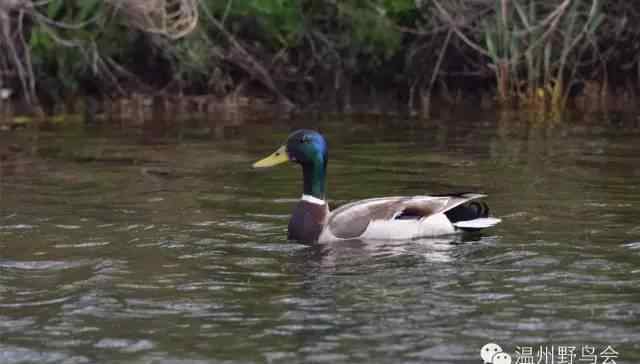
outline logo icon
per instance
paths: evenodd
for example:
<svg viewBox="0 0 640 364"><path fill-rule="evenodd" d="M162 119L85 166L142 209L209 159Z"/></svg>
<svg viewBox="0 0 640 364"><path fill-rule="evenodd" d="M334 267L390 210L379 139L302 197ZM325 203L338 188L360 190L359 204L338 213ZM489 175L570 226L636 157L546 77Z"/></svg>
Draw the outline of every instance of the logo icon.
<svg viewBox="0 0 640 364"><path fill-rule="evenodd" d="M494 343L488 343L481 348L480 356L483 360L484 364L511 364L512 362L511 356L507 353L503 352L501 347Z"/></svg>

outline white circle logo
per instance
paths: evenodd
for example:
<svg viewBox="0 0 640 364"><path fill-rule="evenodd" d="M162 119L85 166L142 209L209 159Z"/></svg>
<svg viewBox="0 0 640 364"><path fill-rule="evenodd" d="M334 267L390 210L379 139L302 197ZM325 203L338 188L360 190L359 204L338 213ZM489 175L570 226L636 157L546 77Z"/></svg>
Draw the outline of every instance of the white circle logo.
<svg viewBox="0 0 640 364"><path fill-rule="evenodd" d="M509 354L502 352L495 354L492 358L492 364L511 364L512 360Z"/></svg>
<svg viewBox="0 0 640 364"><path fill-rule="evenodd" d="M498 345L494 343L488 343L481 348L480 356L483 360L485 364L511 364L512 360L510 355L502 351L502 348Z"/></svg>

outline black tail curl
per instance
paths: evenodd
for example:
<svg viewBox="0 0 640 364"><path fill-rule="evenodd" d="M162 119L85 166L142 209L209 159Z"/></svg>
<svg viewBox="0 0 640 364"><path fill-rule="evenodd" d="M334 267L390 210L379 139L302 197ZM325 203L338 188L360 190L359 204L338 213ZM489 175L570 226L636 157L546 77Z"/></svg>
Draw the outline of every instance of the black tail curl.
<svg viewBox="0 0 640 364"><path fill-rule="evenodd" d="M471 201L471 202L464 204L458 206L444 213L449 220L453 223L461 221L466 221L475 219L480 218L484 218L488 217L490 211L488 206L486 203L479 201Z"/></svg>

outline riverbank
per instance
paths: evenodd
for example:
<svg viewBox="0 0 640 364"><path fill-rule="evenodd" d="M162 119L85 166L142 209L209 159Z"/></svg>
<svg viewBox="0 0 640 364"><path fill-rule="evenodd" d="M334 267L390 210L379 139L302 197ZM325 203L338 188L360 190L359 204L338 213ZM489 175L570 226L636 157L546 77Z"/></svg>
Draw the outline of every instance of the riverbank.
<svg viewBox="0 0 640 364"><path fill-rule="evenodd" d="M361 1L319 2L286 0L233 2L178 0L167 1L163 9L152 6L153 1L95 0L75 4L60 0L41 2L22 0L0 4L1 31L0 39L0 90L13 90L8 98L43 110L45 114L68 113L77 95L86 95L101 105L136 96L171 99L185 97L198 104L197 99L214 99L218 103L244 98L278 104L290 109L320 108L349 111L361 105L379 105L429 114L432 103L471 104L483 109L492 107L558 111L565 110L634 110L640 83L640 34L634 25L640 22L639 4L620 1L571 0L428 1Z"/></svg>
<svg viewBox="0 0 640 364"><path fill-rule="evenodd" d="M191 120L212 120L245 119L255 112L276 116L321 112L373 116L405 115L424 119L448 117L452 115L476 112L510 115L516 113L524 119L538 123L550 123L579 119L584 120L635 119L640 107L635 94L627 92L617 94L605 93L581 93L570 99L567 108L541 108L524 105L497 105L488 93L464 95L460 92L454 96L436 97L431 100L424 100L421 108L410 108L395 99L385 100L360 95L353 104L341 106L329 103L319 103L302 106L284 105L269 97L231 96L223 98L213 95L202 95L158 96L139 94L111 99L101 99L91 96L79 96L57 105L47 113L39 106L32 106L21 100L6 100L0 103L0 132L33 125L67 125L82 124L87 125L110 124L132 127L140 127L150 123L162 125Z"/></svg>

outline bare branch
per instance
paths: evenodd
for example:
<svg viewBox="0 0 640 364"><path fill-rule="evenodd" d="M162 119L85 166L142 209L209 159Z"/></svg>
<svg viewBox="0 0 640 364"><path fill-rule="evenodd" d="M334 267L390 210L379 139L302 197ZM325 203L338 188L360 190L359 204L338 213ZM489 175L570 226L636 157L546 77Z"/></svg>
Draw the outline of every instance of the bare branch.
<svg viewBox="0 0 640 364"><path fill-rule="evenodd" d="M191 33L197 26L199 19L199 4L198 0L103 0L109 3L117 9L120 9L126 13L128 22L133 26L145 32L162 35L172 39L176 39L181 38Z"/></svg>

